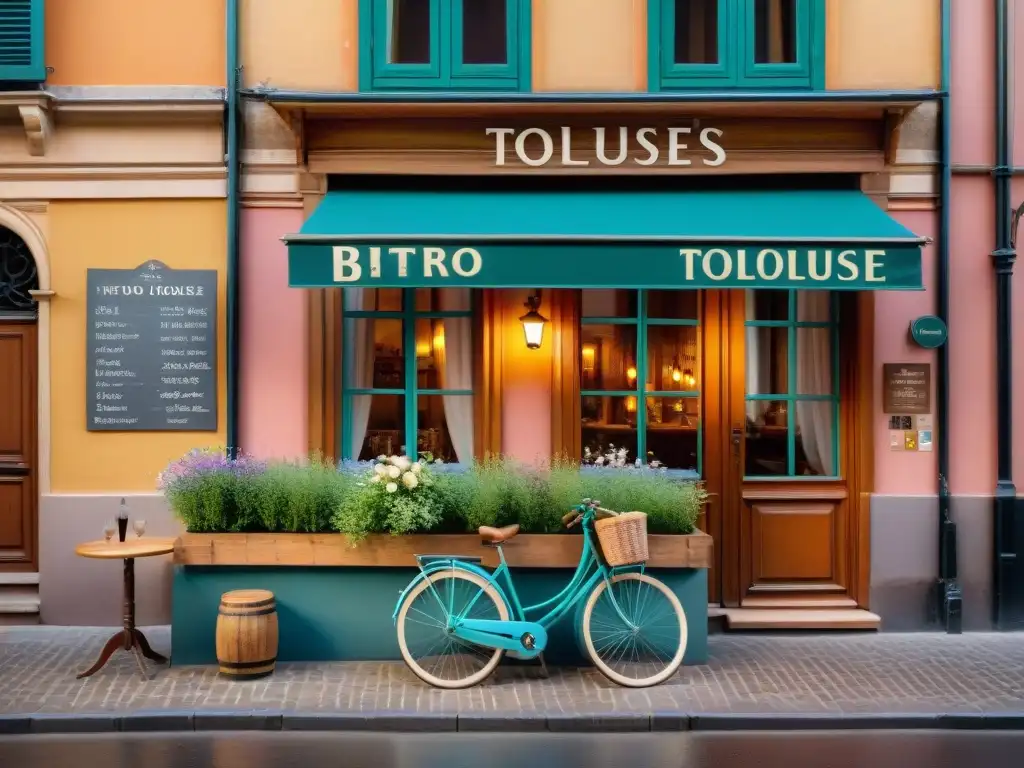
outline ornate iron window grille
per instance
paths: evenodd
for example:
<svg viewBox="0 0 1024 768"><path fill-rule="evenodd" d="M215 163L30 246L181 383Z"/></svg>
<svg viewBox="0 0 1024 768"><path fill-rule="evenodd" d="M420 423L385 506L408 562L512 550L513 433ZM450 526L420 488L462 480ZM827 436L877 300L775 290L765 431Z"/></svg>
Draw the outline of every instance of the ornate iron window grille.
<svg viewBox="0 0 1024 768"><path fill-rule="evenodd" d="M38 272L32 255L26 243L15 233L7 229L0 228L0 315L34 316L37 311L37 302L29 292L39 288Z"/></svg>

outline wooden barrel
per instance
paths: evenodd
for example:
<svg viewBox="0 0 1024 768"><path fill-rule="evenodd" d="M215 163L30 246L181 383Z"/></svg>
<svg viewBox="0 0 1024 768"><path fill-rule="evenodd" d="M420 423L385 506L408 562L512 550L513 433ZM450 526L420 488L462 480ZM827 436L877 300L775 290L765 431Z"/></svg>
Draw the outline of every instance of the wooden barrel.
<svg viewBox="0 0 1024 768"><path fill-rule="evenodd" d="M216 628L216 648L220 673L236 678L256 678L268 675L274 671L278 649L278 617L273 593L266 590L236 590L222 594Z"/></svg>

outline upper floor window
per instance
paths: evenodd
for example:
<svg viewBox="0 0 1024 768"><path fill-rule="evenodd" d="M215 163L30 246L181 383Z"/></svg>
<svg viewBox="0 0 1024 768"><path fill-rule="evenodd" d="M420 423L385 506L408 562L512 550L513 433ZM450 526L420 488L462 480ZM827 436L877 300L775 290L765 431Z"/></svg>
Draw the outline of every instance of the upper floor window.
<svg viewBox="0 0 1024 768"><path fill-rule="evenodd" d="M650 87L651 91L681 89L822 89L824 85L824 0L649 0Z"/></svg>
<svg viewBox="0 0 1024 768"><path fill-rule="evenodd" d="M1 0L0 5L0 83L39 83L47 79L44 58L44 0Z"/></svg>
<svg viewBox="0 0 1024 768"><path fill-rule="evenodd" d="M529 90L530 0L361 0L361 39L366 42L361 59L361 89L369 90Z"/></svg>

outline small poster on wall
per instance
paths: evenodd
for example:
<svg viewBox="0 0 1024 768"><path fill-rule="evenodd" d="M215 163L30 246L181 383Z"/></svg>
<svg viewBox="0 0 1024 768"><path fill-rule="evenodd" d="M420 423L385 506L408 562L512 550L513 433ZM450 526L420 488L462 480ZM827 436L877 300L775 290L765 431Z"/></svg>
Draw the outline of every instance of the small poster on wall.
<svg viewBox="0 0 1024 768"><path fill-rule="evenodd" d="M895 364L883 364L883 412L887 414L926 414L931 412L931 367L929 363L899 363Z"/></svg>

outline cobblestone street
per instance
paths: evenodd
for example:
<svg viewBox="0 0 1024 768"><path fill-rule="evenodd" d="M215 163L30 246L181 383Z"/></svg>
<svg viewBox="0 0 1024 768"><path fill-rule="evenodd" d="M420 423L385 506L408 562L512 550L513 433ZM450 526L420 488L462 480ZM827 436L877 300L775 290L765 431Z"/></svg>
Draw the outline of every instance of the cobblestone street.
<svg viewBox="0 0 1024 768"><path fill-rule="evenodd" d="M1024 713L1024 643L1020 634L873 634L816 636L712 635L710 664L685 668L672 682L646 690L619 688L591 669L552 669L545 680L536 666L502 667L485 685L462 691L439 691L425 686L400 663L282 664L270 679L231 683L219 677L215 667L152 667L152 680L142 680L131 656L119 651L105 668L90 679L79 681L74 676L92 662L110 632L108 628L0 627L0 714L59 713L124 713L142 711L238 711L439 714L520 718L669 713L734 713L787 715L983 713ZM157 651L169 649L169 628L146 630Z"/></svg>

